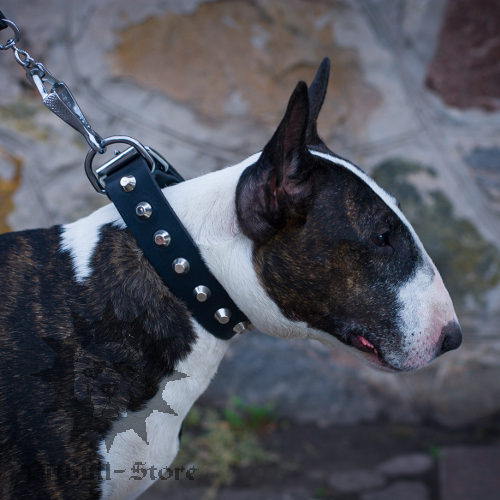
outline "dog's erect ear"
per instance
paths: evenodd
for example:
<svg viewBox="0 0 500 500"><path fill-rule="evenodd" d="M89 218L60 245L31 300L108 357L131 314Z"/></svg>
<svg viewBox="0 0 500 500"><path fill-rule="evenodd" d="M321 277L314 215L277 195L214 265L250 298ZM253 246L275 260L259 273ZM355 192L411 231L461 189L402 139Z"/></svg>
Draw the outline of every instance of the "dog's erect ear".
<svg viewBox="0 0 500 500"><path fill-rule="evenodd" d="M315 77L309 89L309 100L310 104L309 111L309 119L306 134L306 143L311 146L320 145L324 145L317 132L317 119L325 98L329 79L330 67L330 58L325 57L319 67Z"/></svg>
<svg viewBox="0 0 500 500"><path fill-rule="evenodd" d="M315 158L308 151L306 144L306 135L309 113L309 101L307 85L301 81L297 85L289 101L286 114L256 163L245 170L239 180L236 196L236 206L239 225L243 233L258 243L264 243L287 224L300 222L306 215L313 189L311 178Z"/></svg>

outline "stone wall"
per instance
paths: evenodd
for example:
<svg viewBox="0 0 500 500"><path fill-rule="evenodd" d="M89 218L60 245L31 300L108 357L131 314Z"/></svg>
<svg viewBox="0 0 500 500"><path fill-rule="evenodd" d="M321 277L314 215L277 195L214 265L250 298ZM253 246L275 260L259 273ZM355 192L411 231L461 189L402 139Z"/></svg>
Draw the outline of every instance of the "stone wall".
<svg viewBox="0 0 500 500"><path fill-rule="evenodd" d="M69 85L90 122L102 136L128 134L159 150L187 178L229 165L262 148L278 123L297 80L311 80L319 63L325 55L332 59L331 83L319 124L320 134L334 151L358 164L396 195L443 275L453 298L466 337L463 346L419 372L402 376L373 372L348 353L328 350L312 342L286 343L255 332L236 338L204 400L222 404L234 393L254 403L274 401L280 414L303 421L351 423L387 416L394 419L415 421L426 419L457 425L500 411L500 147L498 7L496 1L478 0L230 0L214 1L188 0L23 0L3 0L1 10L23 30L20 45ZM0 57L0 230L16 230L69 222L89 213L107 202L93 191L84 174L83 160L87 147L79 135L45 109L36 90L30 87L10 51Z"/></svg>

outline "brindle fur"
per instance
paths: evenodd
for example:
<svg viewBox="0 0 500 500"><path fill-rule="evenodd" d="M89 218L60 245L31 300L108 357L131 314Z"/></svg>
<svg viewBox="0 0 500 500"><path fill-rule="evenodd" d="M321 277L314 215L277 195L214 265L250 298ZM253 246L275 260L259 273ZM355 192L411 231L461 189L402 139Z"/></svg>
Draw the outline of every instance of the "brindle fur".
<svg viewBox="0 0 500 500"><path fill-rule="evenodd" d="M195 337L185 305L171 295L127 231L106 224L101 230L101 237L92 260L93 274L84 284L76 282L69 253L61 251L60 227L6 234L0 237L0 258L3 283L0 292L0 361L0 498L33 499L62 498L100 498L99 473L103 467L97 449L114 422L123 412L140 409L157 391L161 380L174 372L174 365L189 353Z"/></svg>

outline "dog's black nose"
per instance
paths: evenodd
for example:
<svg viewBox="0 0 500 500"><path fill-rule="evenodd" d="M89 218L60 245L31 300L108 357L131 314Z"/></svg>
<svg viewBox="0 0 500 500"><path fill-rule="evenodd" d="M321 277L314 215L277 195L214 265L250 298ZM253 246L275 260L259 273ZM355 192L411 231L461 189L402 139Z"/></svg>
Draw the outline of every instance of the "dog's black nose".
<svg viewBox="0 0 500 500"><path fill-rule="evenodd" d="M457 321L450 321L442 330L441 336L443 339L443 341L441 349L440 354L442 354L448 351L456 349L461 345L462 341L462 334L460 326Z"/></svg>

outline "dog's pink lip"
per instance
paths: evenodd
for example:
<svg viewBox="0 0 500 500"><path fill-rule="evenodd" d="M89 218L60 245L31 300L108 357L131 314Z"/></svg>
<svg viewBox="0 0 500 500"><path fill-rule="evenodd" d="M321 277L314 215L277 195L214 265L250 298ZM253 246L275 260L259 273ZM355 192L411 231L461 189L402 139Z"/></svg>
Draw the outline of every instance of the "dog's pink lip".
<svg viewBox="0 0 500 500"><path fill-rule="evenodd" d="M352 346L359 350L359 351L368 355L367 360L374 366L385 371L389 371L391 372L399 370L391 366L381 358L380 354L377 348L369 341L364 337L360 335L355 334L351 334L349 340Z"/></svg>
<svg viewBox="0 0 500 500"><path fill-rule="evenodd" d="M368 353L372 353L378 356L378 351L373 344L364 337L360 335L355 334L351 334L350 338L350 342L352 346L359 350L359 351Z"/></svg>

